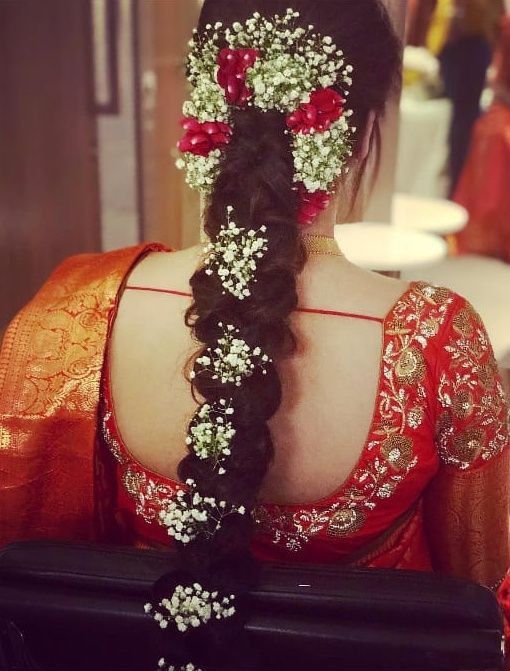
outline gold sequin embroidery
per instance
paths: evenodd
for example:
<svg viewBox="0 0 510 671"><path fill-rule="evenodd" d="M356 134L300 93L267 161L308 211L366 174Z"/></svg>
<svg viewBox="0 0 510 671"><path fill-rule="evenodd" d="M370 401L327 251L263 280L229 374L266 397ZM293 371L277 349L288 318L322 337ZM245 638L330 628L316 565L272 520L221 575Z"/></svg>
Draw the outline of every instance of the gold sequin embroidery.
<svg viewBox="0 0 510 671"><path fill-rule="evenodd" d="M357 531L362 528L366 518L366 514L361 510L353 508L343 508L331 516L328 526L328 535L334 537L343 537Z"/></svg>
<svg viewBox="0 0 510 671"><path fill-rule="evenodd" d="M395 366L395 372L398 378L406 384L410 385L422 380L425 375L425 363L422 353L415 347L410 347L402 352Z"/></svg>

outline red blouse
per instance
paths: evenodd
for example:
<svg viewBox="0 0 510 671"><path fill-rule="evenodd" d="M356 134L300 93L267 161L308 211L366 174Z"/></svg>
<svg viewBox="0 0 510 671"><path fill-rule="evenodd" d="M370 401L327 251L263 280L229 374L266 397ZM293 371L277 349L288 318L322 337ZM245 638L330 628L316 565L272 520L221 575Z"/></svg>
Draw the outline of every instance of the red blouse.
<svg viewBox="0 0 510 671"><path fill-rule="evenodd" d="M432 568L423 524L422 501L425 490L441 469L467 471L481 468L508 446L507 411L504 394L489 340L480 318L466 300L449 290L413 282L383 319L320 311L327 318L363 318L381 322L383 344L377 395L371 426L357 464L345 481L329 496L309 504L287 505L260 503L253 512L256 528L252 551L262 560L324 563L329 562L357 562L361 564L426 570ZM119 433L113 408L108 365L106 361L102 389L102 439L115 459L117 476L116 519L125 542L140 546L168 544L171 540L159 522L159 513L183 484L147 469L130 454Z"/></svg>

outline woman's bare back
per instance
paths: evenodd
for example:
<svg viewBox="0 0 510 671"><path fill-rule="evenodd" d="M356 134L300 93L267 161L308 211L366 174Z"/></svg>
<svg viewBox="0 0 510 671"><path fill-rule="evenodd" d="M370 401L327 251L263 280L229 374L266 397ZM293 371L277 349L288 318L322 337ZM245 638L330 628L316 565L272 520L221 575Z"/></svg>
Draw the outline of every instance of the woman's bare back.
<svg viewBox="0 0 510 671"><path fill-rule="evenodd" d="M260 500L282 503L314 501L329 495L344 481L358 461L371 425L380 372L383 319L407 288L407 283L364 271L340 257L311 257L298 282L300 307L351 313L381 318L377 321L297 312L292 316L292 326L298 340L298 350L294 356L278 364L283 387L283 402L270 424L276 454L260 492ZM189 384L183 376L183 367L198 348L184 322L184 313L191 301L187 297L156 292L128 290L122 296L110 346L110 355L113 397L118 424L125 444L134 457L153 471L177 479L177 466L186 453L185 440L188 422L196 409ZM136 267L129 278L128 286L149 287L190 293L189 280L200 259L200 247L179 252L150 254Z"/></svg>

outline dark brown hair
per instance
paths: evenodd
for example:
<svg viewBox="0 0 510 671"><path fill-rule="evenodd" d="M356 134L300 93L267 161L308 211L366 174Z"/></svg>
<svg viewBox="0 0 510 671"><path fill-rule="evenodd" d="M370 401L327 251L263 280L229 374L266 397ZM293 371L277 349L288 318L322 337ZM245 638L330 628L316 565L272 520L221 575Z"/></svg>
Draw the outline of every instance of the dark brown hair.
<svg viewBox="0 0 510 671"><path fill-rule="evenodd" d="M306 261L297 224L297 200L293 179L293 161L284 116L276 111L265 112L248 106L233 112L233 136L224 153L218 178L206 208L205 231L213 241L226 221L227 205L233 206L233 218L239 226L249 230L267 226L268 250L258 264L257 277L250 298L240 301L223 291L217 275L209 275L200 267L191 278L193 302L185 318L200 346L200 355L216 343L221 334L218 322L235 325L251 348L258 346L275 362L294 351L294 337L289 325L289 317L297 306L296 277ZM257 11L264 16L283 15L289 5L300 13L300 25L313 24L318 33L331 36L355 70L348 105L353 111L352 123L357 127L356 139L363 137L370 110L380 116L400 70L400 45L387 14L378 0L205 0L198 27L200 33L207 24L244 22ZM193 379L193 391L202 403L232 397L235 412L232 419L236 430L225 475L219 476L210 461L198 459L192 449L179 465L179 476L183 481L192 478L201 494L252 510L273 454L273 444L267 423L281 404L282 388L276 365L271 364L265 376L258 370L238 387L223 384L201 374ZM253 525L250 515L232 515L225 520L220 530L210 540L198 539L187 545L177 544L184 568L199 582L228 594L245 592L254 576L250 550ZM223 668L236 668L235 656L227 657L238 645L226 646L215 624L208 636L206 660Z"/></svg>

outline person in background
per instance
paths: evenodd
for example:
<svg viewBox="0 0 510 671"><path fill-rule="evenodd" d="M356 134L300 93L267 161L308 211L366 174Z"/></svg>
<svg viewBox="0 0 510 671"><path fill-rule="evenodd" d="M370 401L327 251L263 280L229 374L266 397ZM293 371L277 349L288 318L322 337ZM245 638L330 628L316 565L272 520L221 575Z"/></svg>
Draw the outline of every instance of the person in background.
<svg viewBox="0 0 510 671"><path fill-rule="evenodd" d="M452 15L447 40L439 55L442 76L447 97L451 99L453 106L453 112L449 138L450 148L450 157L449 164L451 183L450 194L454 192L464 165L468 150L473 127L480 114L480 100L486 81L487 72L492 60L494 46L497 39L499 23L504 13L503 0L452 0Z"/></svg>
<svg viewBox="0 0 510 671"><path fill-rule="evenodd" d="M469 214L469 221L467 227L457 235L458 252L486 255L502 259L510 264L510 16L503 18L500 41L495 60L495 72L492 84L495 96L492 104L487 112L475 125L472 141L466 163L454 195L454 200L467 209Z"/></svg>
<svg viewBox="0 0 510 671"><path fill-rule="evenodd" d="M503 0L417 0L416 6L411 8L408 30L408 43L415 46L425 46L439 58L446 96L451 100L453 109L449 135L450 154L449 158L450 194L454 192L467 155L472 129L480 114L480 102L498 33L499 22L504 13Z"/></svg>

